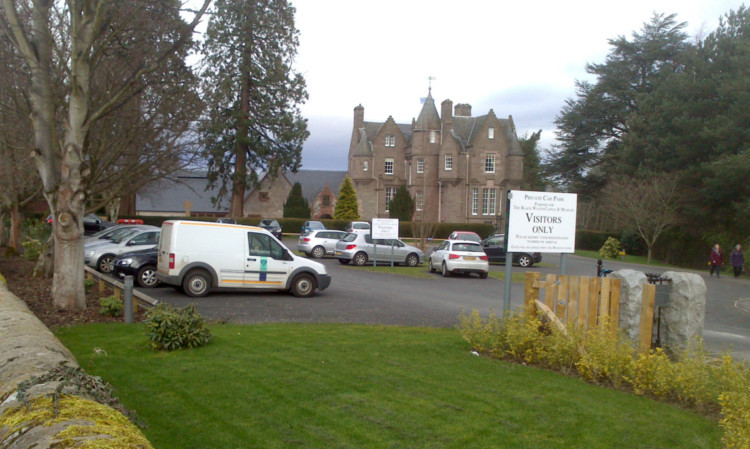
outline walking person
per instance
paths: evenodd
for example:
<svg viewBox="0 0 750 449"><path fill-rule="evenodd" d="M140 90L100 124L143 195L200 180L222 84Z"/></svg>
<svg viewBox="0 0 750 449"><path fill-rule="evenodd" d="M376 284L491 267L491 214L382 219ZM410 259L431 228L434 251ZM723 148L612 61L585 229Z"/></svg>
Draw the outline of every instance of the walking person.
<svg viewBox="0 0 750 449"><path fill-rule="evenodd" d="M741 245L737 244L732 252L730 256L730 261L733 267L734 273L734 277L739 277L744 270L744 256L741 247Z"/></svg>
<svg viewBox="0 0 750 449"><path fill-rule="evenodd" d="M723 257L719 244L715 244L712 250L710 255L710 259L709 263L711 267L710 272L710 277L713 276L715 270L718 279L720 275L721 266L724 264Z"/></svg>

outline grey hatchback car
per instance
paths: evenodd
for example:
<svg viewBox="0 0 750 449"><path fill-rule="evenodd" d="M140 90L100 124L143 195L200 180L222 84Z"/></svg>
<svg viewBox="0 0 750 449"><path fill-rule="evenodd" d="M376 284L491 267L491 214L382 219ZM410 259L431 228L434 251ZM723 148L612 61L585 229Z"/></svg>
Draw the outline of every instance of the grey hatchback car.
<svg viewBox="0 0 750 449"><path fill-rule="evenodd" d="M343 264L347 264L351 262L355 265L360 266L365 265L368 261L372 261L376 257L376 262L389 262L391 261L413 267L424 262L425 258L424 254L420 249L405 243L397 239L372 239L370 234L354 233L350 233L336 243L335 257Z"/></svg>
<svg viewBox="0 0 750 449"><path fill-rule="evenodd" d="M332 230L327 230L312 230L300 236L298 243L298 250L309 257L317 258L321 258L327 255L334 255L336 248L336 243L342 238L348 234L344 231Z"/></svg>

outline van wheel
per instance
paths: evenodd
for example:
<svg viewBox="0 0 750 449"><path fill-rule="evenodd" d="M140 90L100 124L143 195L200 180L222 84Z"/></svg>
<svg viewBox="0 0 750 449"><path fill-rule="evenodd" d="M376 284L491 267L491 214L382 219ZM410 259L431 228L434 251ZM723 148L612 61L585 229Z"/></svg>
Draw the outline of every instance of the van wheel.
<svg viewBox="0 0 750 449"><path fill-rule="evenodd" d="M114 260L115 256L110 254L105 254L98 259L97 265L97 269L101 272L107 274L112 273L113 269Z"/></svg>
<svg viewBox="0 0 750 449"><path fill-rule="evenodd" d="M362 252L358 252L360 253L356 253L352 260L353 260L354 265L359 266L364 266L367 262L367 255Z"/></svg>
<svg viewBox="0 0 750 449"><path fill-rule="evenodd" d="M184 277L182 285L185 294L190 297L203 297L207 295L209 291L211 283L210 275L204 270L193 270Z"/></svg>
<svg viewBox="0 0 750 449"><path fill-rule="evenodd" d="M419 259L417 255L412 253L407 256L406 261L406 265L410 267L415 267L419 264Z"/></svg>
<svg viewBox="0 0 750 449"><path fill-rule="evenodd" d="M304 273L296 276L293 281L291 287L291 291L294 296L303 298L312 296L314 294L317 287L316 283L313 277L310 274Z"/></svg>
<svg viewBox="0 0 750 449"><path fill-rule="evenodd" d="M317 246L312 249L311 253L312 257L318 259L322 258L325 254L325 249L321 246Z"/></svg>

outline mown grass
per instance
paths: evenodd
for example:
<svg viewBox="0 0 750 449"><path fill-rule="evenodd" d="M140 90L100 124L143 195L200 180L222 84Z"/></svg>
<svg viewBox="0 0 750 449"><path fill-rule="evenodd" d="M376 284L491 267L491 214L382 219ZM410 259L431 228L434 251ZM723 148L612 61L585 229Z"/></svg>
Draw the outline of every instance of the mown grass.
<svg viewBox="0 0 750 449"><path fill-rule="evenodd" d="M657 266L659 267L680 268L680 267L668 264L652 258L651 262L647 263L647 256L625 255L624 260L621 256L616 259L603 259L604 264L606 265L607 261L613 261L637 264ZM574 254L578 256L597 259L602 259L598 251L586 250L576 250Z"/></svg>
<svg viewBox="0 0 750 449"><path fill-rule="evenodd" d="M134 410L149 426L144 432L156 448L294 448L542 448L720 448L720 435L717 423L680 408L593 385L552 372L471 355L467 344L454 329L343 325L275 324L249 326L213 324L214 341L206 347L169 353L149 351L143 326L106 324L66 328L56 331L65 345L73 351L82 368L111 382L125 405Z"/></svg>

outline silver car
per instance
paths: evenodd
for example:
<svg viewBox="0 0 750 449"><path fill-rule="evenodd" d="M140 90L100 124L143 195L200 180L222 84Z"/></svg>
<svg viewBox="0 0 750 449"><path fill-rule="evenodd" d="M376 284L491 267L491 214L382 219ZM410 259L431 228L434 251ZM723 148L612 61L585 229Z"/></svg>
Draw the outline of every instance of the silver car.
<svg viewBox="0 0 750 449"><path fill-rule="evenodd" d="M298 250L305 254L306 256L316 258L321 258L326 255L334 255L336 250L336 243L342 238L348 234L344 231L332 230L314 230L306 232L299 237L298 246Z"/></svg>
<svg viewBox="0 0 750 449"><path fill-rule="evenodd" d="M90 236L84 236L84 245L90 245L98 243L110 243L112 239L121 237L129 232L134 232L140 229L159 229L158 227L149 225L140 225L120 224L105 229Z"/></svg>
<svg viewBox="0 0 750 449"><path fill-rule="evenodd" d="M487 256L479 243L471 241L462 241L446 240L439 245L437 249L430 254L429 263L430 272L434 272L439 268L445 278L454 273L477 273L481 279L487 279L489 268L489 264Z"/></svg>
<svg viewBox="0 0 750 449"><path fill-rule="evenodd" d="M420 249L405 243L397 239L372 239L370 234L354 233L350 233L337 242L335 254L341 264L347 264L351 262L355 265L360 266L365 265L368 261L372 262L373 258L377 256L376 262L388 262L401 263L413 267L424 262L425 258L424 254Z"/></svg>
<svg viewBox="0 0 750 449"><path fill-rule="evenodd" d="M117 255L127 252L135 251L152 247L158 243L160 234L160 229L153 230L141 229L134 233L128 234L121 238L115 239L108 243L97 244L88 246L84 248L84 263L88 266L94 268L103 273L112 273L114 266L114 260Z"/></svg>

